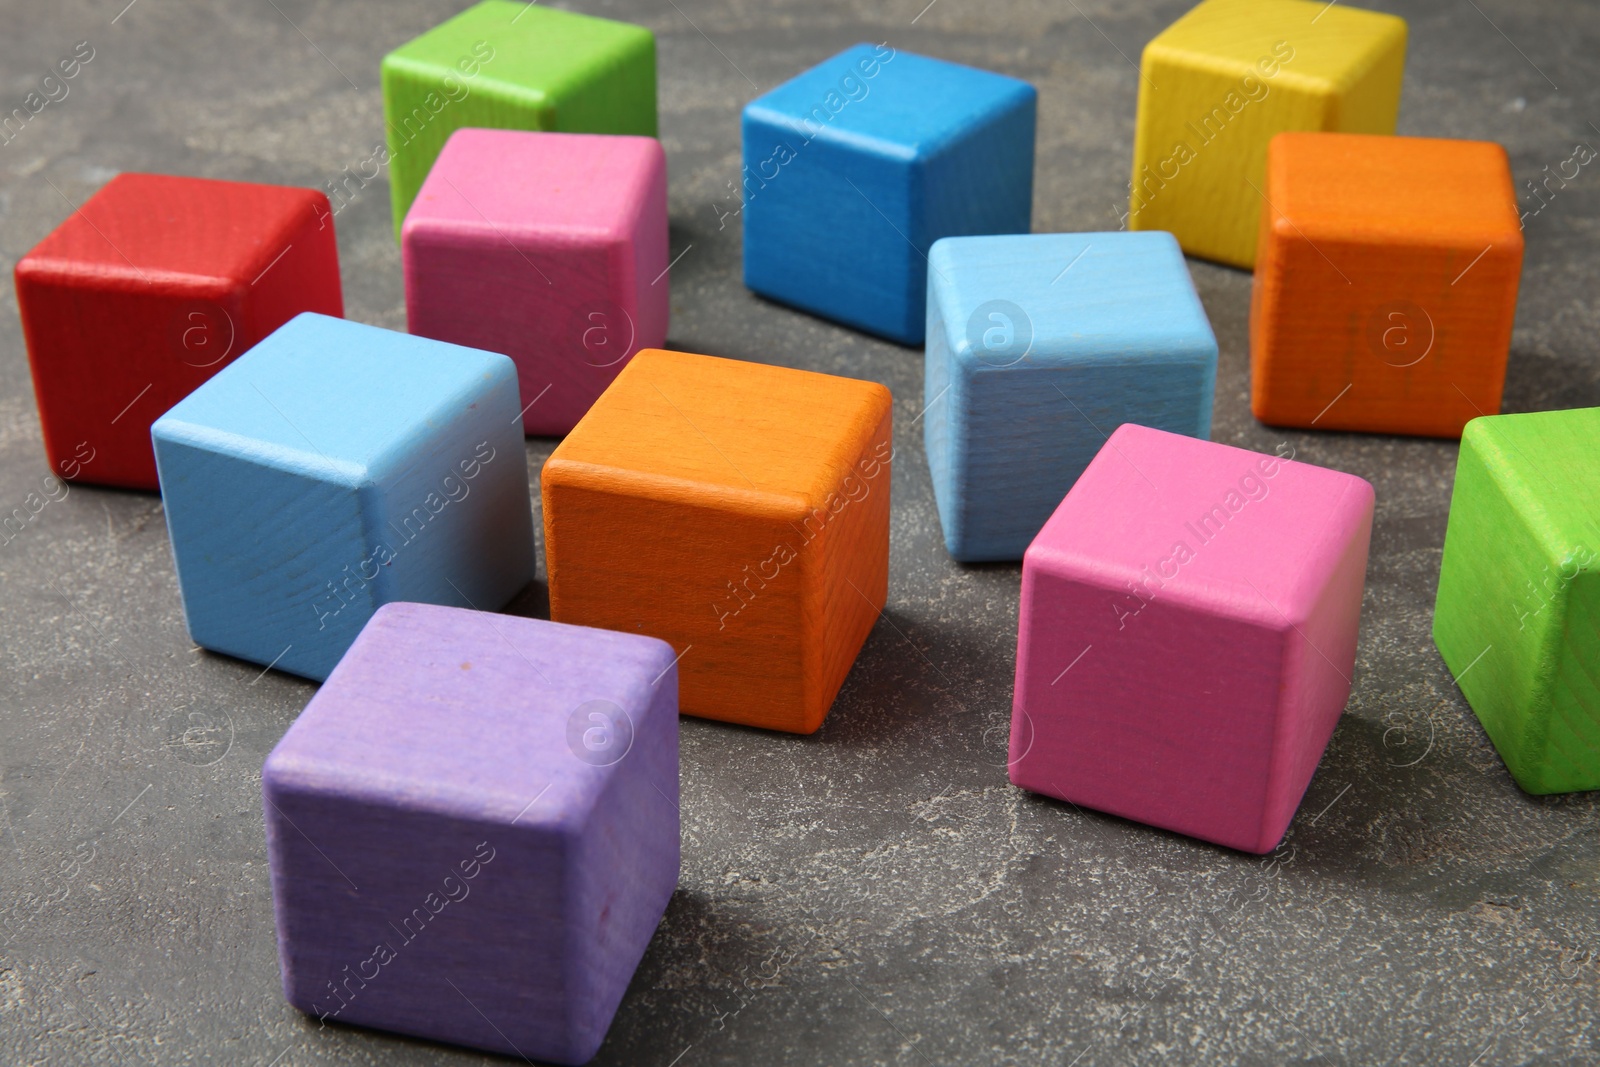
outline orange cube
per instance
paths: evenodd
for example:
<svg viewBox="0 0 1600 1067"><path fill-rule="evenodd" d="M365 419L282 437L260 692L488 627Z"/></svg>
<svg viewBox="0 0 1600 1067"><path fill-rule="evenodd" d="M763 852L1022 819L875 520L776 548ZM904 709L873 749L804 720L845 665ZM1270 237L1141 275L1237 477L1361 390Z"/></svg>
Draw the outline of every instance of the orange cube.
<svg viewBox="0 0 1600 1067"><path fill-rule="evenodd" d="M556 621L641 633L669 641L679 653L680 709L687 714L798 733L818 729L887 599L892 397L882 385L817 373L649 348L638 352L546 462L541 479L551 616Z"/></svg>
<svg viewBox="0 0 1600 1067"><path fill-rule="evenodd" d="M1501 146L1485 142L1294 131L1277 135L1269 145L1251 313L1252 408L1257 419L1273 425L1458 438L1470 418L1499 412L1521 271L1524 240L1507 155Z"/></svg>

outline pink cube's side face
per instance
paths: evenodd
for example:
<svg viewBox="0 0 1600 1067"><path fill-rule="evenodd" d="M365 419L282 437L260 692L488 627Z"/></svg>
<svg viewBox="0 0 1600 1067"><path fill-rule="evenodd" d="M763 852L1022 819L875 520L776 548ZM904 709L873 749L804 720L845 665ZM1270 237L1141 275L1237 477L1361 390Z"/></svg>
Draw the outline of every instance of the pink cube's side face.
<svg viewBox="0 0 1600 1067"><path fill-rule="evenodd" d="M556 435L568 432L638 349L664 345L669 311L665 154L653 138L467 129L452 135L420 192L401 230L409 330L415 334L507 354L517 363L527 434Z"/></svg>
<svg viewBox="0 0 1600 1067"><path fill-rule="evenodd" d="M1373 507L1371 486L1349 475L1135 426L1123 426L1111 438L1041 532L1025 557L1011 746L1011 779L1024 788L1246 851L1267 852L1282 839L1349 695Z"/></svg>
<svg viewBox="0 0 1600 1067"><path fill-rule="evenodd" d="M1241 849L1256 849L1268 790L1283 660L1284 634L1253 622L1213 617L1183 605L1153 600L1134 618L1117 619L1128 593L1111 585L1092 566L1061 568L1034 559L1026 561L1012 734L1011 779L1017 786L1113 814Z"/></svg>

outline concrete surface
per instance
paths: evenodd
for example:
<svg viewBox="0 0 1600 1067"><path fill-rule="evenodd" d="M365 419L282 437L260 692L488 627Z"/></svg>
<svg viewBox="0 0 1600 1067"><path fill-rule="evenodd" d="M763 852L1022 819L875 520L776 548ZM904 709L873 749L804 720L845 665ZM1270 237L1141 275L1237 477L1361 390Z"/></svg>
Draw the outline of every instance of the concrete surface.
<svg viewBox="0 0 1600 1067"><path fill-rule="evenodd" d="M1427 634L1456 449L1450 442L1276 431L1254 424L1246 409L1248 274L1199 263L1192 268L1222 346L1215 438L1355 472L1377 486L1378 510L1354 697L1283 847L1266 859L1232 853L1013 791L1003 773L1018 587L1016 566L957 567L944 555L920 448L921 356L760 301L740 286L738 217L719 227L738 168L738 107L763 89L856 40L878 41L1024 76L1041 88L1036 230L1115 229L1125 196L1140 47L1187 4L1099 0L895 0L867 11L838 2L584 0L583 9L645 22L660 35L661 132L672 167L673 346L873 378L894 389L897 439L890 604L820 734L804 739L683 721L684 865L681 886L596 1063L692 1067L703 1064L1584 1063L1600 1062L1600 802L1594 794L1538 799L1519 793L1453 685ZM0 1063L415 1064L483 1062L481 1055L308 1021L279 992L258 783L262 759L312 693L310 684L196 650L186 638L157 497L76 487L0 550ZM378 58L462 5L449 2L115 0L55 3L0 3L0 103L7 111L80 39L96 50L79 77L0 152L0 254L8 267L111 174L128 168L321 186L367 160L381 137ZM1600 12L1583 0L1384 0L1412 23L1401 132L1492 139L1508 145L1520 183L1569 158L1577 141L1600 144ZM1506 410L1600 404L1599 172L1592 163L1531 218ZM349 317L403 328L401 275L381 179L337 215ZM0 286L0 512L20 504L46 473L11 286ZM528 442L536 466L551 442Z"/></svg>

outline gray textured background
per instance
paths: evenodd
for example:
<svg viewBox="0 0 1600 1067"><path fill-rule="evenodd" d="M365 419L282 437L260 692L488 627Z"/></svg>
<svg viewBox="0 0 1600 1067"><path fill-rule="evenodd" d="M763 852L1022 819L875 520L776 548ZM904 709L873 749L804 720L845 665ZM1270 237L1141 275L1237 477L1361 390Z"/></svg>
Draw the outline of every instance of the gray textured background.
<svg viewBox="0 0 1600 1067"><path fill-rule="evenodd" d="M683 721L684 864L681 884L597 1063L1104 1064L1132 1062L1570 1064L1600 1062L1600 807L1594 794L1536 800L1517 791L1430 644L1428 629L1456 448L1452 442L1279 432L1254 424L1247 409L1247 273L1196 263L1192 269L1221 344L1215 438L1267 452L1286 440L1301 458L1371 479L1379 497L1354 696L1283 847L1266 859L1233 853L1014 791L1004 775L1019 568L955 566L944 555L914 419L921 408L921 356L760 301L739 284L739 228L716 223L738 169L738 108L762 89L861 39L1014 73L1041 88L1035 230L1115 229L1125 197L1140 50L1187 2L895 0L867 12L836 1L584 2L581 9L646 23L659 34L661 130L671 167L674 347L875 378L895 391L897 432L890 602L821 733L807 739ZM422 1064L482 1061L474 1054L347 1028L317 1029L280 998L259 793L261 761L311 694L310 684L196 650L186 637L158 498L85 487L50 505L0 555L0 1063ZM64 98L0 151L0 255L8 268L68 213L94 190L121 169L320 186L369 157L382 135L378 59L463 3L141 0L83 2L0 4L0 109L9 110L80 39L97 51ZM1600 138L1600 14L1584 0L1417 0L1380 3L1412 24L1400 132L1498 140L1509 148L1519 185ZM1599 163L1591 164L1531 221L1505 409L1600 405ZM381 181L337 217L348 316L403 329L402 284ZM0 286L0 513L18 505L47 472L10 283ZM216 728L184 743L183 727L208 720ZM530 441L535 468L551 444Z"/></svg>

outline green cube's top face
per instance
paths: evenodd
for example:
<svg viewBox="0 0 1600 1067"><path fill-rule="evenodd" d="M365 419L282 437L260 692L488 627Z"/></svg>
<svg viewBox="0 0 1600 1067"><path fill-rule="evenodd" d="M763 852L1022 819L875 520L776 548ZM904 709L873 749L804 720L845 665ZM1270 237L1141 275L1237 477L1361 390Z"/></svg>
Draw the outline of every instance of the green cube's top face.
<svg viewBox="0 0 1600 1067"><path fill-rule="evenodd" d="M608 68L628 62L642 52L654 53L654 35L643 27L510 0L484 0L390 53L383 61L385 68L408 68L443 80L475 81L474 89L492 84L536 107L557 104L567 95L578 91ZM493 57L484 56L484 44Z"/></svg>
<svg viewBox="0 0 1600 1067"><path fill-rule="evenodd" d="M463 127L656 136L655 38L647 28L511 0L484 0L386 55L381 66L396 237L421 183L451 133Z"/></svg>
<svg viewBox="0 0 1600 1067"><path fill-rule="evenodd" d="M1281 73L1286 80L1330 91L1348 88L1369 69L1382 53L1406 40L1406 24L1398 17L1309 0L1204 0L1146 45L1148 59L1171 59L1233 77L1275 78Z"/></svg>
<svg viewBox="0 0 1600 1067"><path fill-rule="evenodd" d="M1462 448L1474 450L1513 508L1521 514L1548 556L1557 563L1580 563L1600 555L1600 511L1595 504L1600 495L1600 407L1483 417L1469 421L1462 437Z"/></svg>

